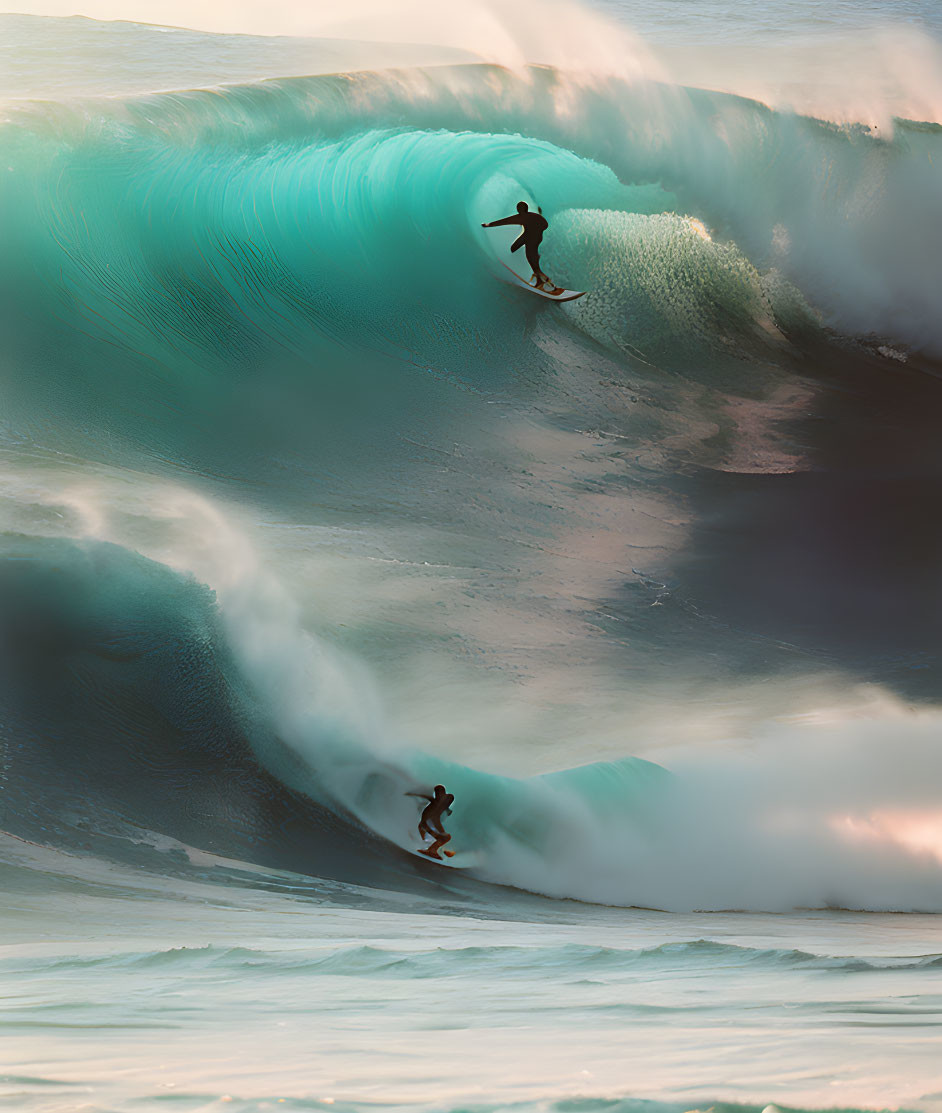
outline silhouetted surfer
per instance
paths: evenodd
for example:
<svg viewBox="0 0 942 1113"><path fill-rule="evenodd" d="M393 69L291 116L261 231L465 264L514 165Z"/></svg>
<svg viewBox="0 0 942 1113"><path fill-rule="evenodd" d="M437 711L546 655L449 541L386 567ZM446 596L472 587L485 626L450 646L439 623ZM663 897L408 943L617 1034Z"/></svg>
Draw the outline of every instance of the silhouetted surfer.
<svg viewBox="0 0 942 1113"><path fill-rule="evenodd" d="M430 835L434 839L430 846L418 852L441 860L438 851L452 838L442 827L442 814L451 814L450 806L454 800L454 795L446 792L444 786L436 785L432 796L419 792L407 793L429 801L420 818L418 829L423 840ZM445 855L452 857L454 852L445 850Z"/></svg>
<svg viewBox="0 0 942 1113"><path fill-rule="evenodd" d="M481 225L485 228L490 228L516 224L523 225L523 232L514 242L510 250L514 252L524 245L526 258L533 271L535 282L539 286L552 282L540 269L539 248L544 232L548 226L548 221L543 217L539 207L536 213L529 211L527 203L522 201L517 204L517 214Z"/></svg>

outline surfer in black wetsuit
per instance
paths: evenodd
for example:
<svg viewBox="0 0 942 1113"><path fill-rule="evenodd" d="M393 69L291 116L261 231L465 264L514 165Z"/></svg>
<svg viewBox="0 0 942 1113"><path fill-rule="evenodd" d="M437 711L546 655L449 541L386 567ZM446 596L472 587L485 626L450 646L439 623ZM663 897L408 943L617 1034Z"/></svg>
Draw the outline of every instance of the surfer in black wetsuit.
<svg viewBox="0 0 942 1113"><path fill-rule="evenodd" d="M530 211L526 202L521 201L517 205L517 214L481 225L485 228L490 228L516 224L523 225L523 232L514 242L510 250L514 252L524 245L526 258L533 271L535 285L541 287L552 281L540 269L539 248L544 232L548 226L548 222L543 216L539 206L536 213Z"/></svg>
<svg viewBox="0 0 942 1113"><path fill-rule="evenodd" d="M440 859L438 852L451 838L450 834L446 833L442 825L442 814L451 814L450 806L454 800L454 795L446 792L444 786L436 785L432 796L419 792L408 793L429 801L420 818L418 829L423 841L428 835L434 839L430 846L419 851L427 856ZM452 851L444 851L447 856L454 856Z"/></svg>

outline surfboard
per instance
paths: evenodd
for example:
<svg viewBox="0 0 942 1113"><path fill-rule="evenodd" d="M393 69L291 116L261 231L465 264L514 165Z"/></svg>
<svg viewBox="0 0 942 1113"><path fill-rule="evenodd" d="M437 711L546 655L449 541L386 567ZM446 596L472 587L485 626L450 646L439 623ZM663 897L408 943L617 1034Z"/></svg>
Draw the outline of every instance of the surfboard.
<svg viewBox="0 0 942 1113"><path fill-rule="evenodd" d="M551 291L538 287L515 272L506 263L502 264L514 280L513 284L521 287L539 296L552 301L559 302L572 301L585 295L585 291L580 292L556 287Z"/></svg>
<svg viewBox="0 0 942 1113"><path fill-rule="evenodd" d="M467 868L474 865L476 861L475 855L462 855L455 857L457 852L451 852L450 858L437 858L426 853L419 849L410 849L410 853L438 865L460 869ZM442 854L448 853L443 849Z"/></svg>
<svg viewBox="0 0 942 1113"><path fill-rule="evenodd" d="M409 853L441 866L456 869L466 869L479 864L481 860L481 853L476 850L461 850L455 851L444 847L440 850L441 858L430 855L426 852L427 848L407 847Z"/></svg>

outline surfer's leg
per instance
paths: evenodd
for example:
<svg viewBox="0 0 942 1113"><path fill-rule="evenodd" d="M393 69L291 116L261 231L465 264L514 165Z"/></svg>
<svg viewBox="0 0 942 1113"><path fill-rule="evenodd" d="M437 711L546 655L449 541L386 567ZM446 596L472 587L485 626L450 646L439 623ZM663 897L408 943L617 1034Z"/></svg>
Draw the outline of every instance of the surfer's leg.
<svg viewBox="0 0 942 1113"><path fill-rule="evenodd" d="M547 277L542 271L540 267L539 250L539 244L530 242L526 246L526 257L536 279L539 284L549 281Z"/></svg>
<svg viewBox="0 0 942 1113"><path fill-rule="evenodd" d="M441 833L433 832L435 841L426 849L422 852L432 857L440 858L438 851L451 839L451 835L443 831Z"/></svg>

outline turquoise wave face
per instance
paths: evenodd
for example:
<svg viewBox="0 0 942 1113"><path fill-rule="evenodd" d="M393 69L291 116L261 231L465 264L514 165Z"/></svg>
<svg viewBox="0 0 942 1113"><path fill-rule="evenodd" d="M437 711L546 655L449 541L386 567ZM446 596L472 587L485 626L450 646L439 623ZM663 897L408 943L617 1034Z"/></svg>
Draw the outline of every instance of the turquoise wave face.
<svg viewBox="0 0 942 1113"><path fill-rule="evenodd" d="M929 308L933 260L921 230L931 225L939 128L900 125L893 141L788 116L736 98L648 85L602 82L584 86L543 69L522 78L487 66L449 70L287 80L208 93L189 92L79 108L52 106L22 112L5 130L3 147L11 151L3 205L19 232L10 245L42 266L73 268L76 297L89 293L97 327L139 338L137 302L114 292L136 282L149 319L182 343L243 351L257 331L233 310L238 306L287 347L308 341L304 309L342 337L351 327L398 341L405 309L463 306L468 323L497 331L485 262L506 247L502 231L483 237L477 225L524 199L541 204L554 223L544 254L566 284L598 287L643 313L631 336L661 355L690 337L690 322L670 318L668 289L690 274L701 310L695 334L717 344L739 336L746 321L761 329L808 325L799 297L781 290L786 277L839 328L869 328L930 349L936 344ZM609 342L625 339L625 315L602 313L597 301L590 333ZM212 314L201 338L188 320L187 305ZM252 287L280 292L268 308L252 304ZM892 294L862 279L863 268L892 280ZM623 260L626 241L635 242L648 231L635 258ZM58 233L55 248L43 244L44 227ZM664 214L681 219L651 225L643 218ZM96 281L110 299L103 307L93 296Z"/></svg>
<svg viewBox="0 0 942 1113"><path fill-rule="evenodd" d="M552 224L543 246L543 263L561 283L593 294L540 325L589 351L599 342L617 359L668 360L676 371L716 378L744 351L781 346L784 328L798 334L814 326L800 296L781 280L767 280L734 245L718 244L664 185L648 151L636 143L637 164L626 177L624 154L608 165L559 142L572 139L572 124L536 108L533 88L501 71L478 68L391 81L329 78L73 107L41 106L23 110L2 132L9 169L0 182L4 332L8 339L11 412L20 428L54 427L66 447L131 462L137 452L245 478L287 454L322 474L364 460L378 443L394 456L400 428L417 406L434 411L425 378L440 374L478 390L515 390L521 380L565 373L567 363L532 341L540 310L505 287L512 229L483 230L480 224L511 212L519 199L542 207ZM556 139L510 134L512 114L497 107L505 96L516 102L526 124Z"/></svg>
<svg viewBox="0 0 942 1113"><path fill-rule="evenodd" d="M476 341L487 349L505 345L519 315L494 279L497 246L481 233L481 221L503 213L525 188L520 179L548 177L557 182L557 200L589 194L598 204L624 193L611 172L541 143L517 137L373 130L323 142L192 149L137 133L80 138L77 145L30 136L4 181L7 335L12 338L20 422L47 419L71 428L102 424L113 434L163 454L184 454L196 426L223 418L241 443L268 428L259 456L286 437L335 441L334 429L368 426L374 436L413 397L407 379L414 370L443 367L478 385L496 385L494 360L467 358ZM313 415L313 428L292 429L292 404ZM147 419L129 422L128 398Z"/></svg>
<svg viewBox="0 0 942 1113"><path fill-rule="evenodd" d="M237 475L243 453L260 466L283 447L315 468L344 451L336 431L360 427L389 445L397 414L414 409L415 374L445 374L480 389L512 389L521 377L544 377L554 354L519 328L536 325L581 346L738 390L747 378L737 360L782 358L788 338L802 341L820 330L808 301L851 330L860 323L932 347L932 254L927 247L936 130L903 128L893 143L781 115L735 98L615 83L579 87L544 69L522 78L487 66L452 70L308 79L84 105L39 105L15 111L0 135L6 171L0 180L3 315L12 410L20 427L56 423L78 451L92 426L106 428L112 444ZM502 284L512 229L482 230L480 224L512 211L518 199L543 208L550 221L542 261L558 282L593 294L547 319ZM865 276L893 271L894 288Z"/></svg>

